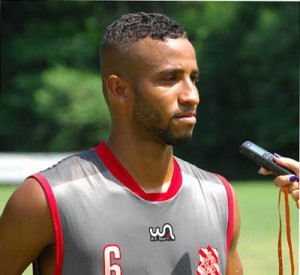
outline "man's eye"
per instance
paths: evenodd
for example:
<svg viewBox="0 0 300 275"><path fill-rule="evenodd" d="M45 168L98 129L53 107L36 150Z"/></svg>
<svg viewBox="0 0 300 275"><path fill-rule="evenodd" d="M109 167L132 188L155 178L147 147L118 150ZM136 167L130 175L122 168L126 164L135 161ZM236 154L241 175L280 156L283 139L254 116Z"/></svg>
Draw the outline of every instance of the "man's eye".
<svg viewBox="0 0 300 275"><path fill-rule="evenodd" d="M176 76L172 75L168 76L167 76L162 79L165 81L176 81L177 80Z"/></svg>

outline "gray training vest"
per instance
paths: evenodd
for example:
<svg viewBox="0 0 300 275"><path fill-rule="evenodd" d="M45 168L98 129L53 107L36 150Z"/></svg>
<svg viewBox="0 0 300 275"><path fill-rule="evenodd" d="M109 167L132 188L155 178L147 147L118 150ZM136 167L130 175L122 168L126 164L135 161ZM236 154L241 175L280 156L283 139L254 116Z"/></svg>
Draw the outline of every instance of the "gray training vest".
<svg viewBox="0 0 300 275"><path fill-rule="evenodd" d="M174 158L174 173L169 190L165 193L145 193L113 155L105 143L101 142L97 147L75 155L63 160L53 167L32 176L39 181L47 198L51 213L54 227L56 252L55 275L61 274L66 275L143 275L184 275L221 274L225 275L227 255L232 235L233 225L233 198L229 183L222 177L202 170L178 158ZM39 275L38 258L35 262L36 273Z"/></svg>

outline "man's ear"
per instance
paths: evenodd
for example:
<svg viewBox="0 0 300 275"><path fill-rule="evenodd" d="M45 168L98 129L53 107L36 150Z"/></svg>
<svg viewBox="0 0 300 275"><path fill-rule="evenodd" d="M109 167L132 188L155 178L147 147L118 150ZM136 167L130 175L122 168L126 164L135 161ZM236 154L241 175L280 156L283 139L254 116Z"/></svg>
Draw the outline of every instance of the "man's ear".
<svg viewBox="0 0 300 275"><path fill-rule="evenodd" d="M128 86L127 82L120 78L119 76L115 75L110 75L107 79L106 83L107 93L108 97L112 98L112 100L120 102L122 104L127 104L128 102Z"/></svg>

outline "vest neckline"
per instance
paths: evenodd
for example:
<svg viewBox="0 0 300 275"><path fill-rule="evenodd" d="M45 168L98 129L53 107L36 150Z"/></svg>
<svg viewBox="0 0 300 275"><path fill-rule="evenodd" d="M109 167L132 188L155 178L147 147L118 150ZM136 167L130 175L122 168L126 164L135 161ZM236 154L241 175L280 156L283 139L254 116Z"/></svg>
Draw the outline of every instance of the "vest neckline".
<svg viewBox="0 0 300 275"><path fill-rule="evenodd" d="M107 168L115 178L119 180L122 184L132 191L137 196L145 200L155 202L159 202L168 200L174 197L177 193L182 185L182 177L179 165L173 156L174 168L172 179L169 187L167 192L161 193L146 193L135 180L126 169L118 160L113 154L105 142L101 141L99 145L94 148L94 150L98 156L102 161Z"/></svg>

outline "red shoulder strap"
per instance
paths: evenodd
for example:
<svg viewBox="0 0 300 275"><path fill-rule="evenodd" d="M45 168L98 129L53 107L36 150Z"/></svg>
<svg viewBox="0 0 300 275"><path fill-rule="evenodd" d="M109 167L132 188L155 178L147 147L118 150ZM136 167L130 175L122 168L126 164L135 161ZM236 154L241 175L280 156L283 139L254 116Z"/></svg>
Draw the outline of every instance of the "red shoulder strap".
<svg viewBox="0 0 300 275"><path fill-rule="evenodd" d="M33 178L38 181L42 188L43 188L50 210L53 224L55 241L55 255L56 253L55 264L54 275L61 275L62 273L63 257L63 235L62 226L59 213L57 204L52 189L47 180L42 174L37 173L29 177L29 178Z"/></svg>
<svg viewBox="0 0 300 275"><path fill-rule="evenodd" d="M230 183L222 176L217 174L218 178L219 177L223 184L225 188L227 194L228 204L228 220L227 235L226 250L227 256L229 250L231 241L232 239L234 224L234 202L232 189Z"/></svg>

